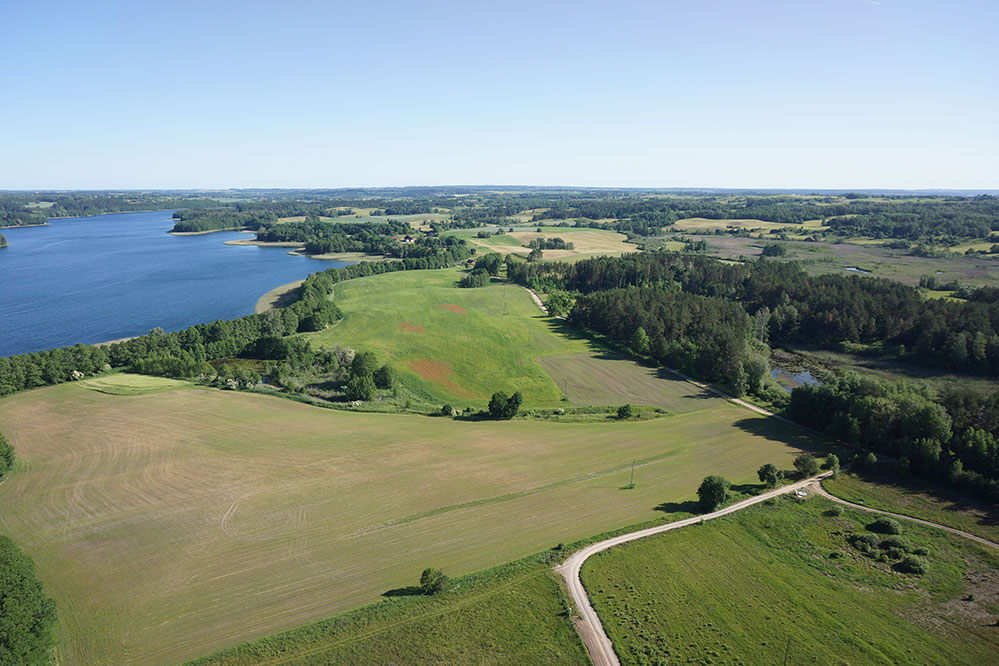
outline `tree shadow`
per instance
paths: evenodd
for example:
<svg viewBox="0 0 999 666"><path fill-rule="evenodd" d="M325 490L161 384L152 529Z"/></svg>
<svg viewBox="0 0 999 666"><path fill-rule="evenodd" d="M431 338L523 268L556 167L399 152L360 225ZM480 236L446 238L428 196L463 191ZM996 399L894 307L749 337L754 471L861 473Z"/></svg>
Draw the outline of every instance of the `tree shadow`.
<svg viewBox="0 0 999 666"><path fill-rule="evenodd" d="M693 499L681 502L665 502L654 507L654 510L666 513L684 513L697 514L702 513L699 503Z"/></svg>
<svg viewBox="0 0 999 666"><path fill-rule="evenodd" d="M999 526L999 505L976 499L957 490L914 477L895 473L891 464L879 462L874 469L864 468L850 471L851 474L866 482L893 488L908 495L923 494L940 503L941 508L947 511L976 513L980 516L977 521L980 525Z"/></svg>
<svg viewBox="0 0 999 666"><path fill-rule="evenodd" d="M761 417L739 419L733 425L746 432L776 442L780 442L810 453L817 457L824 456L831 451L836 453L842 458L845 454L846 449L842 446L772 417Z"/></svg>
<svg viewBox="0 0 999 666"><path fill-rule="evenodd" d="M424 594L422 588L418 586L409 586L406 587L391 589L381 594L381 596L386 597L420 596Z"/></svg>

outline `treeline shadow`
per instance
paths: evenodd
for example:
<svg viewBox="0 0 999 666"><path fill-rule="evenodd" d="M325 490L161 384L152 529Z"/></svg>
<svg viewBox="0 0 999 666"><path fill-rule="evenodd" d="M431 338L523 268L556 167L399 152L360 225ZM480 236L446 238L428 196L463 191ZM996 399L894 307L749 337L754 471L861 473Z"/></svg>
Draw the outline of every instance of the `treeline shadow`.
<svg viewBox="0 0 999 666"><path fill-rule="evenodd" d="M409 586L399 588L391 589L381 594L381 596L390 598L392 597L419 596L425 594L420 586Z"/></svg>

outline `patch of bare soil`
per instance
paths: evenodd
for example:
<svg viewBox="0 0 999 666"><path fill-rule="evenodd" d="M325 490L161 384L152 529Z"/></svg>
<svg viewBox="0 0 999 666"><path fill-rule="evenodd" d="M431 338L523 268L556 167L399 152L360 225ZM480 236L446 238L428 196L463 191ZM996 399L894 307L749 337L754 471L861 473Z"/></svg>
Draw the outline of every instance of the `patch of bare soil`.
<svg viewBox="0 0 999 666"><path fill-rule="evenodd" d="M446 304L442 303L437 305L444 309L461 315L465 315L467 314L466 310L462 307L458 305L454 304Z"/></svg>

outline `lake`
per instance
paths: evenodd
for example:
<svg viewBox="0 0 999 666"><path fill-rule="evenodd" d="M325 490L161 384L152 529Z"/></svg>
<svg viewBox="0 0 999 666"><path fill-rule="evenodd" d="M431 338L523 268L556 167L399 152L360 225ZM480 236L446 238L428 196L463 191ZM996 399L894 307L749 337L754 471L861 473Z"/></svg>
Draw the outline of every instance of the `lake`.
<svg viewBox="0 0 999 666"><path fill-rule="evenodd" d="M0 357L81 343L93 343L143 334L158 326L169 332L216 319L230 319L252 313L257 300L267 291L325 269L348 264L287 254L288 248L222 245L225 240L250 237L236 231L176 237L166 233L172 226L172 210L51 220L48 226L0 230L11 245L0 251Z"/></svg>

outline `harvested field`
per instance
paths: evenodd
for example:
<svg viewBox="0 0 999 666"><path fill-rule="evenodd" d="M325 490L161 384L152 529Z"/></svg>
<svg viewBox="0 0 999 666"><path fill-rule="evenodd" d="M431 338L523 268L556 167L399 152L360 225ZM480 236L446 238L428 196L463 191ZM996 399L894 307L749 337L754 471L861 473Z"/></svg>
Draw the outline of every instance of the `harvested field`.
<svg viewBox="0 0 999 666"><path fill-rule="evenodd" d="M704 474L719 473L737 483L756 482L755 470L766 461L788 468L797 451L817 444L793 428L727 404L667 418L623 423L467 422L421 416L341 412L262 395L175 385L167 380L141 379L173 389L135 395L110 395L71 382L0 399L0 427L16 448L19 466L0 486L0 531L12 537L36 562L39 576L59 607L60 664L169 664L374 602L387 590L413 585L426 566L438 566L453 576L476 571L597 533L657 517L662 502L690 500ZM622 491L633 459L638 461L635 490Z"/></svg>
<svg viewBox="0 0 999 666"><path fill-rule="evenodd" d="M680 381L666 370L643 366L630 359L605 353L578 354L542 357L537 360L559 387L566 391L570 402L580 405L619 405L627 403L660 407L675 413L682 413L716 406L724 401L719 398L689 383Z"/></svg>

